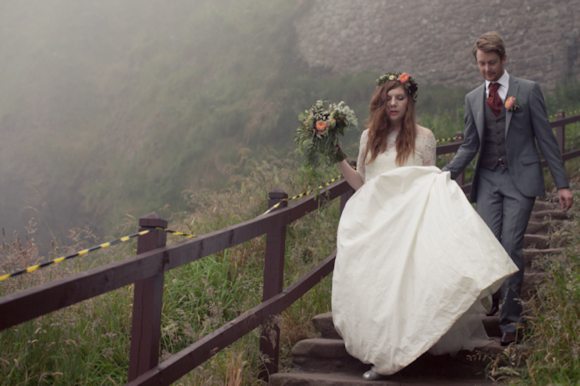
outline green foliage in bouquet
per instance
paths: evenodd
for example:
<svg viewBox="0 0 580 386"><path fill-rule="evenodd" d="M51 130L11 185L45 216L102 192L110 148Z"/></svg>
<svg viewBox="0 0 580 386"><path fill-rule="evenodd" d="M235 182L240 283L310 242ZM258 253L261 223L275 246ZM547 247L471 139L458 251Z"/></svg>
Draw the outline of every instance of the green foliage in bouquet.
<svg viewBox="0 0 580 386"><path fill-rule="evenodd" d="M298 145L297 151L304 154L306 161L306 166L313 168L317 168L323 159L327 165L332 165L345 159L347 155L339 148L339 140L350 127L358 128L358 122L353 110L348 107L342 101L337 104L330 103L320 100L309 109L298 115L298 119L301 125L297 130L295 140Z"/></svg>

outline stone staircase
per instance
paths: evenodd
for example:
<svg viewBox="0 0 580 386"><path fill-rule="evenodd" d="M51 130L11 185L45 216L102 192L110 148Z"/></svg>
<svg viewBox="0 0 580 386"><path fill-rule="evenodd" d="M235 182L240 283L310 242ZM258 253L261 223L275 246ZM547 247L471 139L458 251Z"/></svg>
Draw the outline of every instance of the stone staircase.
<svg viewBox="0 0 580 386"><path fill-rule="evenodd" d="M270 384L274 386L381 385L479 385L492 383L486 376L486 368L494 356L506 349L500 345L499 316L482 316L484 325L490 338L489 344L472 352L462 351L455 356L446 355L436 356L425 354L403 370L380 381L362 381L362 374L371 368L347 354L343 341L337 333L332 322L332 312L314 316L312 321L315 327L320 332L320 337L299 341L292 349L294 367L290 372L274 374L270 379ZM534 294L536 285L545 277L545 273L538 269L533 262L540 255L559 255L566 244L565 230L561 232L563 223L568 220L568 215L560 210L553 195L544 200L537 200L526 232L524 244L524 257L526 265L525 277L522 292L522 300L528 300Z"/></svg>

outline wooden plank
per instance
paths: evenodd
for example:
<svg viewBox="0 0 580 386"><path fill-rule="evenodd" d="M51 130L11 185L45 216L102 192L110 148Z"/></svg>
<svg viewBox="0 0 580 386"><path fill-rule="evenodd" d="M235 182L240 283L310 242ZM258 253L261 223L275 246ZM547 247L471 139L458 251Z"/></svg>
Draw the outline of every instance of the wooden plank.
<svg viewBox="0 0 580 386"><path fill-rule="evenodd" d="M462 143L462 141L460 142L456 142L444 145L438 146L436 148L436 155L440 155L452 153L455 153L459 148Z"/></svg>
<svg viewBox="0 0 580 386"><path fill-rule="evenodd" d="M572 151L571 151L562 155L562 157L564 161L575 158L580 157L580 149Z"/></svg>
<svg viewBox="0 0 580 386"><path fill-rule="evenodd" d="M178 353L129 383L127 385L168 385L176 381L223 349L260 325L268 316L280 313L286 309L318 283L333 270L336 252L329 256L315 268L281 293L262 303L258 306L246 312L237 318Z"/></svg>
<svg viewBox="0 0 580 386"><path fill-rule="evenodd" d="M562 126L580 121L580 115L575 115L577 116L572 116L561 119L558 119L550 122L550 127L555 128L561 126Z"/></svg>
<svg viewBox="0 0 580 386"><path fill-rule="evenodd" d="M169 255L166 269L171 269L196 260L249 240L255 237L265 234L272 229L278 228L287 225L309 213L349 190L350 186L344 179L334 183L322 190L320 195L309 197L292 206L274 211L268 214L216 231L198 237L173 246L169 247Z"/></svg>
<svg viewBox="0 0 580 386"><path fill-rule="evenodd" d="M85 300L122 287L154 275L163 271L164 248L154 251L77 274L12 294L0 298L0 330L2 330Z"/></svg>

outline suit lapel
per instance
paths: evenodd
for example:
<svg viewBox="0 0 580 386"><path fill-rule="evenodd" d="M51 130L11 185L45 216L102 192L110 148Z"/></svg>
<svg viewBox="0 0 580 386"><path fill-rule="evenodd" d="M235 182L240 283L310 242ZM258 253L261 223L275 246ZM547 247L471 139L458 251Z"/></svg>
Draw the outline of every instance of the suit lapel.
<svg viewBox="0 0 580 386"><path fill-rule="evenodd" d="M475 108L475 123L480 141L481 144L483 140L484 129L485 99L485 83L479 87L475 93L474 101L473 105Z"/></svg>
<svg viewBox="0 0 580 386"><path fill-rule="evenodd" d="M506 98L506 102L509 97L516 97L517 101L517 97L519 88L519 84L518 79L510 75L509 80L509 85L508 92ZM505 135L507 139L507 135L510 125L513 112L514 111L510 111L506 110Z"/></svg>

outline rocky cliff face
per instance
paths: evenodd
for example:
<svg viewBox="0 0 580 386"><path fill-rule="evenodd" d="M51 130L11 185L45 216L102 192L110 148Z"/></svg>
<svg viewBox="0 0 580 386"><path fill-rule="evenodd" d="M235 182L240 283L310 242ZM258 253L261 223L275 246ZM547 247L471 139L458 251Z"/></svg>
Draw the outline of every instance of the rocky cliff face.
<svg viewBox="0 0 580 386"><path fill-rule="evenodd" d="M567 75L580 80L580 0L502 0L480 1L456 0L408 0L404 1L382 0L310 0L302 18L296 22L299 55L312 67L322 67L341 74L366 70L379 72L394 71L408 72L420 83L434 85L457 85L472 88L482 81L470 49L477 38L484 32L495 30L501 34L506 44L508 60L506 66L508 72L516 76L537 81L546 89L550 89Z"/></svg>

